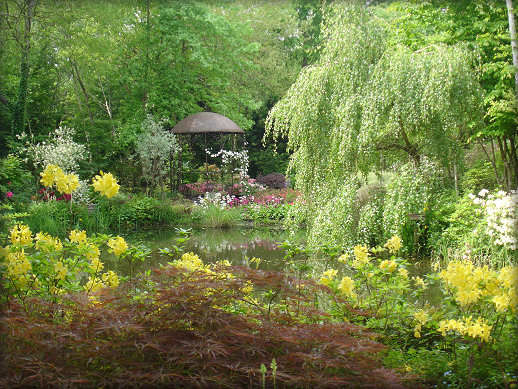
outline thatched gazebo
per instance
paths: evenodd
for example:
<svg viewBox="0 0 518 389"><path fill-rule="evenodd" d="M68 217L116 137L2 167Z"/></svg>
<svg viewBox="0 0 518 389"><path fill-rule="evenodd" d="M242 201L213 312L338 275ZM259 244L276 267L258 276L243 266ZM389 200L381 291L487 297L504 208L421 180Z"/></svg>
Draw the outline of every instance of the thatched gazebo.
<svg viewBox="0 0 518 389"><path fill-rule="evenodd" d="M193 137L202 135L204 140L205 150L207 143L207 135L215 134L223 139L222 135L233 134L232 150L235 150L236 144L236 138L238 134L244 135L244 131L234 122L230 119L217 113L211 112L200 112L189 116L180 121L173 127L172 132L177 136L180 146L183 147L182 137L185 135L190 135L190 141L193 142ZM182 154L181 152L175 169L176 173L176 188L180 188L182 177ZM208 165L206 155L206 166Z"/></svg>

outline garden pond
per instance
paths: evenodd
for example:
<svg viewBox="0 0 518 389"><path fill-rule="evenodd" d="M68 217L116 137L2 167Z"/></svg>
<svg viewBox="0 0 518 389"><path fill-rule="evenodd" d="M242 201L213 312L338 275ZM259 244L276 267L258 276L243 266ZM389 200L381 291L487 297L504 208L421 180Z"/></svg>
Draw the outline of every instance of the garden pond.
<svg viewBox="0 0 518 389"><path fill-rule="evenodd" d="M297 272L298 264L303 263L309 266L306 275L317 279L325 269L341 267L339 263L323 255L318 255L310 257L302 252L286 259L287 251L283 246L283 242L289 242L290 247L303 247L305 243L305 230L300 230L295 235L281 229L268 228L235 227L226 229L211 228L192 230L189 239L184 243L180 243L176 240L182 236L174 229L147 230L135 233L126 238L133 244L143 244L152 250L151 255L145 260L139 263L135 263L131 270L128 263L115 263L107 258L107 267L112 269L123 275L128 275L154 268L174 259L160 252L164 248L183 245L183 252L194 252L206 263L212 263L222 260L228 260L232 265L256 267L265 270L286 271ZM423 276L430 272L430 261L425 259L414 263L408 268L410 275ZM432 288L423 297L434 300L437 291ZM249 261L253 258L261 258L260 263Z"/></svg>

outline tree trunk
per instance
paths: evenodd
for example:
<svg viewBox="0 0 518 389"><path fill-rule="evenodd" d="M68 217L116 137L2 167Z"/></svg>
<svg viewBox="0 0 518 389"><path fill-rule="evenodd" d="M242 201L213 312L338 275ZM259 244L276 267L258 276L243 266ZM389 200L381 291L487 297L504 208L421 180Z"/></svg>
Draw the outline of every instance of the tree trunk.
<svg viewBox="0 0 518 389"><path fill-rule="evenodd" d="M34 10L36 4L36 0L25 0L24 31L23 37L20 70L20 79L18 89L18 98L13 108L13 116L12 135L20 133L24 130L26 117L26 106L28 89L28 85L30 66L29 62L31 45L31 29Z"/></svg>
<svg viewBox="0 0 518 389"><path fill-rule="evenodd" d="M512 0L506 0L507 9L508 13L509 29L511 40L511 44L513 61L513 65L518 68L518 44L516 35L516 31L514 13L513 5ZM515 72L515 91L518 98L518 72Z"/></svg>
<svg viewBox="0 0 518 389"><path fill-rule="evenodd" d="M80 75L78 67L76 62L72 61L73 74L74 74L77 81L83 94L85 100L85 104L89 117L92 127L94 124L94 120L92 112L90 108L90 100L89 95L84 84Z"/></svg>
<svg viewBox="0 0 518 389"><path fill-rule="evenodd" d="M516 33L516 29L513 4L511 0L506 0L506 3L508 14L509 29L511 41L513 64L515 68L515 92L518 100L518 43ZM515 139L517 132L516 127L515 130L509 137L510 143L509 157L508 161L510 173L509 185L508 189L515 189L518 185L518 165L517 146Z"/></svg>

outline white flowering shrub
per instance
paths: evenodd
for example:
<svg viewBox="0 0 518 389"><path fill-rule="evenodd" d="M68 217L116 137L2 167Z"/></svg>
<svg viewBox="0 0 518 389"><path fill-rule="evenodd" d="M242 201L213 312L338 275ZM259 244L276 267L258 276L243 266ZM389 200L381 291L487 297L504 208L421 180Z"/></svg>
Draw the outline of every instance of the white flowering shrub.
<svg viewBox="0 0 518 389"><path fill-rule="evenodd" d="M162 122L156 120L149 114L146 119L142 124L143 133L139 139L136 149L142 168L144 178L155 188L167 174L170 157L180 151L180 147L174 135L164 129Z"/></svg>
<svg viewBox="0 0 518 389"><path fill-rule="evenodd" d="M204 208L208 208L212 206L215 206L221 209L225 209L228 203L232 201L232 196L228 195L225 195L220 192L206 192L203 196L199 196L195 203L195 207Z"/></svg>
<svg viewBox="0 0 518 389"><path fill-rule="evenodd" d="M73 140L75 133L75 129L60 126L48 141L41 142L34 145L29 145L27 150L34 163L35 166L43 169L47 166L52 164L60 167L64 172L69 173L76 172L79 168L79 162L88 158L89 153L85 145L78 143Z"/></svg>
<svg viewBox="0 0 518 389"><path fill-rule="evenodd" d="M486 188L478 192L478 196L470 195L474 204L483 206L485 220L487 224L487 234L493 238L495 244L513 250L517 250L518 226L518 191L513 191L509 192L499 191L495 194L490 194Z"/></svg>
<svg viewBox="0 0 518 389"><path fill-rule="evenodd" d="M213 158L221 158L221 165L224 171L231 174L239 174L241 182L248 182L248 173L249 161L248 150L243 150L238 152L229 150L222 149L215 153L208 149L205 149L206 153Z"/></svg>
<svg viewBox="0 0 518 389"><path fill-rule="evenodd" d="M75 192L74 190L73 197L74 201L79 203L86 204L91 204L90 191L90 184L88 180L85 180L79 179L79 184L76 190Z"/></svg>

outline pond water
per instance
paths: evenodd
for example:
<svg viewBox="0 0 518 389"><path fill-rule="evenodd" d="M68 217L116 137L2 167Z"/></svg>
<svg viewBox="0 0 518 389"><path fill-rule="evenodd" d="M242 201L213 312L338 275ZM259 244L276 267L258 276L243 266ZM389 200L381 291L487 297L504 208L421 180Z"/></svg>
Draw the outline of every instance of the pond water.
<svg viewBox="0 0 518 389"><path fill-rule="evenodd" d="M221 260L227 260L234 265L247 265L250 258L261 258L261 268L271 270L283 270L285 266L284 250L278 247L278 242L289 241L295 244L303 244L305 240L304 230L292 236L287 231L271 228L243 228L221 229L210 228L192 231L191 238L184 244L186 252L193 252L199 255L204 262L211 263ZM153 251L150 258L136 267L134 271L144 270L155 267L170 260L166 255L160 254L159 248L170 248L174 245L178 245L176 240L180 235L174 230L150 230L131 235L126 239L133 244L143 243ZM129 268L123 264L114 265L109 267L115 268L123 274L129 274Z"/></svg>
<svg viewBox="0 0 518 389"><path fill-rule="evenodd" d="M322 272L330 267L335 268L341 268L340 264L327 258L317 256L309 259L301 254L289 261L285 259L285 250L279 247L279 243L287 241L293 244L304 246L305 241L305 231L300 231L294 236L283 230L272 228L242 228L220 229L211 228L192 231L191 237L184 245L184 251L197 253L205 263L213 263L220 260L227 260L234 265L255 267L256 265L247 261L253 257L262 258L258 268L265 270L289 270L294 271L298 264L303 263L310 265L309 275L306 272L306 277L318 278ZM181 236L172 228L171 230L152 230L140 232L127 237L127 240L133 244L143 244L152 250L150 257L143 262L134 265L130 267L128 263L114 261L114 257L106 258L106 268L115 270L120 274L128 276L153 268L172 260L171 258L159 252L160 248L170 248L174 245L178 245L176 238ZM408 269L411 276L417 275L422 276L430 272L430 260L423 260L412 264ZM427 288L422 298L423 301L431 301L436 302L440 295L438 287Z"/></svg>

